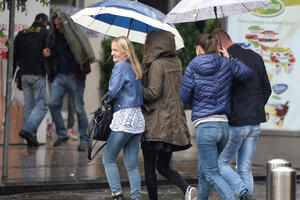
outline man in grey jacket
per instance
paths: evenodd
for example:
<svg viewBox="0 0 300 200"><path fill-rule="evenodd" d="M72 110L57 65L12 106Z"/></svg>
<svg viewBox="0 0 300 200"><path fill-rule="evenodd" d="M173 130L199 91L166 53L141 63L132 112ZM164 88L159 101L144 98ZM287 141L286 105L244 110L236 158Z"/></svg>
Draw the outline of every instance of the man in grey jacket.
<svg viewBox="0 0 300 200"><path fill-rule="evenodd" d="M68 93L71 97L78 120L78 130L80 134L80 143L78 147L78 151L85 151L88 147L88 137L86 136L86 132L88 125L88 121L84 106L84 91L86 74L90 72L90 62L94 62L94 56L93 51L87 37L81 29L74 23L70 17L63 13L58 14L60 15L54 17L54 26L50 31L48 39L47 46L43 51L43 53L46 58L46 70L50 81L53 81L51 85L51 96L49 102L49 104L51 115L56 127L56 132L58 137L53 146L59 146L67 141L70 137L64 123L61 112L61 107L64 95Z"/></svg>

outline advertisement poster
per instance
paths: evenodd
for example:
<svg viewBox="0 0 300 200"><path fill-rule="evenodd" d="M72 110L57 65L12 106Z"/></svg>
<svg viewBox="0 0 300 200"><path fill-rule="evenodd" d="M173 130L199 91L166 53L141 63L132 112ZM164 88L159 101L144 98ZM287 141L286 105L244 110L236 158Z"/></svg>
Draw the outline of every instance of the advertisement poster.
<svg viewBox="0 0 300 200"><path fill-rule="evenodd" d="M9 19L9 10L5 10L0 12L0 28L4 33L5 37L0 39L0 124L0 143L4 142L3 141L3 125L5 109L6 80L7 74L7 54L8 48L4 45L8 37ZM17 89L15 82L12 85L12 96L11 109L10 132L10 143L12 144L23 143L23 139L19 138L18 134L23 124L23 92ZM49 16L50 11L49 7L44 6L38 1L27 1L26 6L26 11L24 12L18 11L16 7L15 14L15 19L14 32L16 36L18 32L22 30L31 26L35 18L38 13L44 13Z"/></svg>
<svg viewBox="0 0 300 200"><path fill-rule="evenodd" d="M300 48L299 42L300 34L300 18L298 16L300 12L300 0L270 0L273 2L264 8L255 10L249 13L228 17L228 24L227 29L229 34L234 42L239 44L245 48L251 49L258 53L263 57L272 89L272 93L268 102L265 108L266 114L267 122L262 124L262 129L288 131L300 131L300 120L299 116L300 110Z"/></svg>

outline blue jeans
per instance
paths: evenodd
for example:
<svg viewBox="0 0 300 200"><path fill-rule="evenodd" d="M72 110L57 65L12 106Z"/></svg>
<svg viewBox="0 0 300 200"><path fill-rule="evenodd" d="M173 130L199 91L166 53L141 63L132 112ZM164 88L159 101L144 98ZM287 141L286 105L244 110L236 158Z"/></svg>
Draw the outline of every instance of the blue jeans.
<svg viewBox="0 0 300 200"><path fill-rule="evenodd" d="M84 92L85 84L84 82L80 84L75 80L74 75L58 74L51 85L51 95L50 99L49 104L50 109L52 118L55 124L56 130L58 137L63 138L70 138L64 122L61 112L63 98L67 92L69 94L72 100L77 117L78 121L78 129L80 136L81 142L88 143L88 137L86 136L86 132L88 125L88 121L84 106Z"/></svg>
<svg viewBox="0 0 300 200"><path fill-rule="evenodd" d="M252 196L253 190L253 178L251 168L252 164L252 160L254 155L259 134L260 134L260 125L247 125L249 126L234 127L230 127L230 135L229 140L226 146L221 154L219 158L219 167L220 171L223 176L230 184L232 188L238 196L242 195L247 189ZM230 165L232 161L235 156L237 156L237 173L232 169Z"/></svg>
<svg viewBox="0 0 300 200"><path fill-rule="evenodd" d="M210 190L210 186L213 186L217 192L223 200L234 200L235 198L231 189L228 183L224 179L221 175L219 170L218 163L218 156L221 152L225 146L228 140L229 132L228 122L206 122L199 124L196 128L196 139L199 156L200 158L198 166L198 200L207 200L209 196Z"/></svg>
<svg viewBox="0 0 300 200"><path fill-rule="evenodd" d="M47 112L48 108L47 109L46 96L46 80L44 76L38 75L22 75L22 84L24 95L24 124L22 128L22 130L23 130L35 136L38 128L40 124Z"/></svg>
<svg viewBox="0 0 300 200"><path fill-rule="evenodd" d="M119 172L116 164L116 160L119 153L123 148L123 154L125 166L129 177L130 186L131 190L131 199L136 200L141 199L141 178L138 166L138 162L139 146L142 134L134 134L122 132L118 132L112 131L108 139L105 151L103 157L103 162L105 169L106 175L112 192L115 193L122 192Z"/></svg>

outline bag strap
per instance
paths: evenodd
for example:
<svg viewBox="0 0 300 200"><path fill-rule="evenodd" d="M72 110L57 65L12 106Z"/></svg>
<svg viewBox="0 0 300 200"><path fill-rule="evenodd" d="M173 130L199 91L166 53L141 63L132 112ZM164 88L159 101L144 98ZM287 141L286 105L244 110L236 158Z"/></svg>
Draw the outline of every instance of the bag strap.
<svg viewBox="0 0 300 200"><path fill-rule="evenodd" d="M90 155L92 154L92 150L94 147L96 143L97 145L98 140L97 143L96 141L94 145L89 144L91 145L88 145L88 158L89 160L87 161L91 162L97 155L101 150L107 143L106 142L102 145L97 150L94 154L95 155Z"/></svg>
<svg viewBox="0 0 300 200"><path fill-rule="evenodd" d="M95 155L92 155L92 151L95 146L96 145L98 141L96 141L93 145L92 143L94 136L95 132L93 130L92 133L90 136L90 140L88 144L88 158L89 162L93 160L101 150L107 143L106 142L102 145L99 148L94 154Z"/></svg>

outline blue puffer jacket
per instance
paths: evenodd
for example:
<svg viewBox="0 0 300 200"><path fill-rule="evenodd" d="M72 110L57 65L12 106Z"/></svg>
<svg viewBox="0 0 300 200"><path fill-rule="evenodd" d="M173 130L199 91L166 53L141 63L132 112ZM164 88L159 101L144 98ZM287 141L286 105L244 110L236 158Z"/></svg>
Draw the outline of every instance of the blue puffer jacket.
<svg viewBox="0 0 300 200"><path fill-rule="evenodd" d="M198 55L190 62L184 74L180 94L181 100L186 104L192 103L192 122L199 118L206 117L212 115L228 115L230 112L230 94L233 77L243 81L247 81L253 78L253 71L238 59L230 60L224 57L222 57L216 54L209 54L207 55Z"/></svg>

